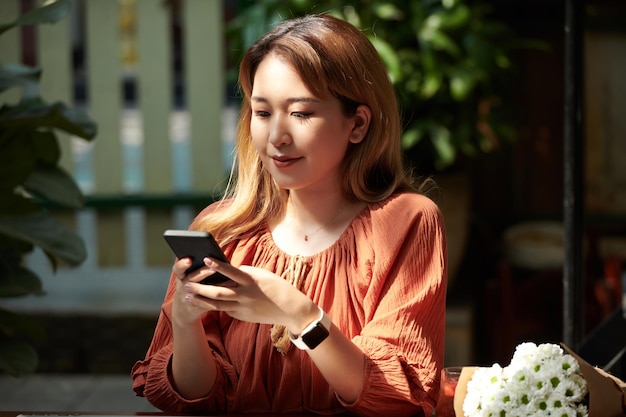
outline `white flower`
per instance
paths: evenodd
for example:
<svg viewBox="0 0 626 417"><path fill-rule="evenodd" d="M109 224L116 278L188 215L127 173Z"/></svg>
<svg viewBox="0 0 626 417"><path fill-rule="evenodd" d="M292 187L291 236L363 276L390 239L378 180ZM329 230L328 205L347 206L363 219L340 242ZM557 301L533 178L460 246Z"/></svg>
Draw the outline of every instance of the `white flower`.
<svg viewBox="0 0 626 417"><path fill-rule="evenodd" d="M582 378L578 364L572 356L564 352L557 344L542 344L538 346L533 343L523 343L517 346L510 364L503 368L496 364L488 368L477 368L467 386L467 394L463 404L463 411L467 417L540 417L545 416L570 417L588 417L588 409L583 403L587 393L586 381Z"/></svg>

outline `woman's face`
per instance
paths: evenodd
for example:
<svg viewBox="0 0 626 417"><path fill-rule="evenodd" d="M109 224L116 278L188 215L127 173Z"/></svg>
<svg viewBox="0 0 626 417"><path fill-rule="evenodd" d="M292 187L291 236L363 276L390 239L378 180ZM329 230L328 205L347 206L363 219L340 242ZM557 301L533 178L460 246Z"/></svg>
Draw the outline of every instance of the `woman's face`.
<svg viewBox="0 0 626 417"><path fill-rule="evenodd" d="M255 75L251 99L251 117L250 128L252 141L264 165L280 187L291 190L302 190L323 191L337 187L339 168L349 143L361 141L352 133L355 125L355 117L347 117L343 114L341 105L338 99L329 94L326 98L316 97L309 91L296 71L289 63L277 55L272 53L265 57L258 67Z"/></svg>

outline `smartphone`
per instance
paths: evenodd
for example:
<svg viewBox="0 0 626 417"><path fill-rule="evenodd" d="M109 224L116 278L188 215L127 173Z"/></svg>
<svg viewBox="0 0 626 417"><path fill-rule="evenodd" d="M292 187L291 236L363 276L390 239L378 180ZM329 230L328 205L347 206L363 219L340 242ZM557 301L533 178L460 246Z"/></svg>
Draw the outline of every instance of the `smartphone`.
<svg viewBox="0 0 626 417"><path fill-rule="evenodd" d="M179 258L190 257L192 262L191 267L185 272L187 274L205 265L202 260L206 257L211 257L224 262L229 262L214 238L210 233L203 231L177 230L166 230L163 235L164 238L174 253ZM215 285L227 281L229 278L217 272L199 282L203 284Z"/></svg>

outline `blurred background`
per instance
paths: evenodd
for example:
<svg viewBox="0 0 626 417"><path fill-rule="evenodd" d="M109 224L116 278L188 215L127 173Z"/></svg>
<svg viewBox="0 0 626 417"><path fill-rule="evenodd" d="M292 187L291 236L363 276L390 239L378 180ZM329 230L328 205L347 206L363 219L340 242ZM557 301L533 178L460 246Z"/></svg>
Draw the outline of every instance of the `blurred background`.
<svg viewBox="0 0 626 417"><path fill-rule="evenodd" d="M402 147L416 174L433 177L440 187L432 196L442 208L448 229L450 266L445 365L508 363L516 344L526 341L559 343L563 338L565 115L567 88L574 88L582 102L576 145L582 149L581 177L582 225L581 297L576 302L582 339L595 335L613 351L611 371L623 377L624 367L617 354L625 348L624 303L626 244L626 130L626 3L619 0L576 1L583 27L575 48L580 55L578 80L568 80L565 42L566 2L550 0L293 1L195 0L77 0L68 2L68 15L53 24L20 25L0 34L0 63L14 62L42 68L37 91L48 103L60 101L88 113L98 129L92 141L59 131L59 166L70 175L84 196L81 207L68 209L44 202L43 208L84 243L85 257L71 265L62 258L55 272L48 254L36 243L24 260L42 286L1 292L0 307L13 314L11 324L29 322L10 331L13 340L33 348L34 355L23 355L5 373L128 375L135 361L144 357L156 322L173 258L161 236L166 228L186 228L196 212L220 196L230 171L239 97L236 85L236 68L244 49L280 19L312 12L331 12L361 28L372 40L386 64L400 100L405 130ZM0 0L0 24L8 23L42 4L34 0ZM2 105L15 106L21 96L19 88L2 92Z"/></svg>

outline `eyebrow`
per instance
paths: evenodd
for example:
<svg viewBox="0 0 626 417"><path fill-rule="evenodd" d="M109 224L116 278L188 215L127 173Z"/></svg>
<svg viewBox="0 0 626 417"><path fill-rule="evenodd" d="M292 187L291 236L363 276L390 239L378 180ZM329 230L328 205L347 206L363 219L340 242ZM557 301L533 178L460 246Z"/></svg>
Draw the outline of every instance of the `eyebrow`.
<svg viewBox="0 0 626 417"><path fill-rule="evenodd" d="M312 97L291 97L287 99L288 104L297 103L302 103L300 102L309 103L316 103L320 102L320 100L316 98ZM270 101L269 100L263 97L257 96L252 96L250 101L266 103Z"/></svg>

